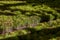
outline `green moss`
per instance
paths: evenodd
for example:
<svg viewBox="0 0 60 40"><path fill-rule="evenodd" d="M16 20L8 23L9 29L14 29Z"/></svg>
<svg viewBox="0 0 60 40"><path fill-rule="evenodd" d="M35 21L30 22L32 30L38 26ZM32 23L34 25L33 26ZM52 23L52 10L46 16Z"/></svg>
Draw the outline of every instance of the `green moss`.
<svg viewBox="0 0 60 40"><path fill-rule="evenodd" d="M58 3L55 1L53 3L51 3L51 1L48 1L49 3L47 4L47 2L46 2L47 0L43 0L43 4L40 3L36 3L41 1L37 1L37 0L36 1L34 0L32 2L30 1L31 3L29 5L28 0L27 3L24 4L24 3L21 3L17 1L16 2L6 2L5 0L4 2L0 2L0 4L2 4L2 5L0 5L1 7L0 7L0 30L3 30L6 31L6 30L9 30L10 28L17 28L17 27L20 27L23 30L19 30L17 31L16 29L14 32L11 32L11 35L9 34L9 32L4 35L2 35L0 34L1 36L0 36L0 39L3 39L4 38L12 37L12 36L25 35L29 32L27 31L22 28L21 27L30 28L31 27L31 30L32 28L35 29L35 31L39 31L39 30L45 29L45 28L57 28L57 27L60 27L60 21L59 21L60 20L60 13L55 8L58 5L59 2ZM38 36L37 34L33 36ZM52 39L51 40L54 40L55 38ZM34 23L36 26L34 26ZM45 36L45 34L43 34ZM16 38L18 40L17 37ZM14 38L13 40L15 40ZM6 7L6 8L3 8ZM34 3L34 2L36 2ZM50 5L50 4L52 4ZM53 4L55 4L53 5ZM54 6L56 6L54 7ZM13 34L15 34L13 35ZM29 38L29 37L27 39ZM41 2L42 2L42 1ZM55 3L56 2L56 3ZM17 4L18 4L18 5ZM11 29L12 30L12 29ZM47 33L48 33L48 32ZM59 33L58 33L59 34ZM31 34L32 35L32 34ZM33 37L32 37L33 38ZM36 37L35 37L36 38ZM42 38L43 39L43 38ZM8 40L8 39L7 39ZM37 39L38 40L38 39Z"/></svg>

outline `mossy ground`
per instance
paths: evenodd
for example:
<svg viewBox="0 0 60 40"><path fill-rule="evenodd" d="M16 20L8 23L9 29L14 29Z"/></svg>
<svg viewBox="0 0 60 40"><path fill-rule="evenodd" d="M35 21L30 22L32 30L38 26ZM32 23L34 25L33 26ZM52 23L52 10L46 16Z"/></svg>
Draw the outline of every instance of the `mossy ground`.
<svg viewBox="0 0 60 40"><path fill-rule="evenodd" d="M14 2L10 1L11 2L7 1L2 1L4 2L0 2L1 6L0 4L0 25L1 35L0 39L4 38L8 38L8 39L5 40L19 40L19 37L21 37L21 39L20 40L26 40L24 39L29 40L60 40L60 35L59 37L60 33L60 29L59 31L60 27L60 13L59 11L60 7L59 9L60 6L56 4L59 4L59 2L55 4L53 4L57 1L54 1L51 5L51 2L48 2L50 3L43 1L45 2L40 2L38 1L29 3L28 1L24 2L18 1ZM22 35L22 36L18 36L18 35ZM13 38L10 38L8 37L12 37ZM13 37L14 35L16 37Z"/></svg>

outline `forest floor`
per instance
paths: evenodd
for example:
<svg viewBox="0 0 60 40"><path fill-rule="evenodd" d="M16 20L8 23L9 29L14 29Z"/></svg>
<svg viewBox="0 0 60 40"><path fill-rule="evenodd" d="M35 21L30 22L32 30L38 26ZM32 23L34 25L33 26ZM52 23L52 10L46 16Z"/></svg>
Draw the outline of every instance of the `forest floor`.
<svg viewBox="0 0 60 40"><path fill-rule="evenodd" d="M52 4L49 0L49 2L41 2L37 1L35 2L21 1L0 1L0 39L3 40L1 39L6 40L60 40L60 8L59 4L60 2L57 3L55 0Z"/></svg>

